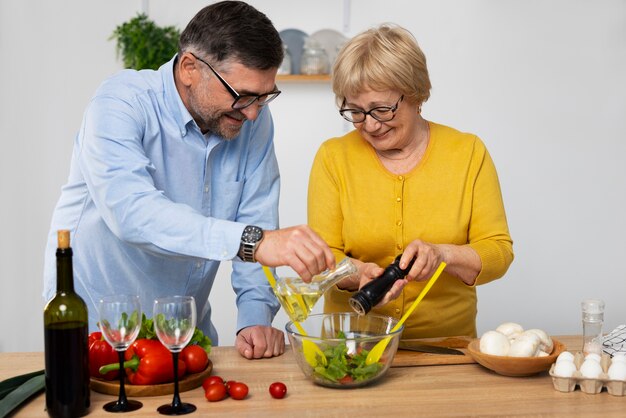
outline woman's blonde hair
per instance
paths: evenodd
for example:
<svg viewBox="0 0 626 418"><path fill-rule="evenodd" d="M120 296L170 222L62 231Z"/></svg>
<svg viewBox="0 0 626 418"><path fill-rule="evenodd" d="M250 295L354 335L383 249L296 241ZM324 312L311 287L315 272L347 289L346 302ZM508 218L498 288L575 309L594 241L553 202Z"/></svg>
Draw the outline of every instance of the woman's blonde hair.
<svg viewBox="0 0 626 418"><path fill-rule="evenodd" d="M431 86L426 63L426 59L415 38L409 31L395 24L386 23L375 28L370 29L357 35L347 42L339 52L333 67L333 90L336 97L337 106L341 106L346 96L360 94L366 87L377 91L396 90L403 94L405 99L420 105L429 98Z"/></svg>

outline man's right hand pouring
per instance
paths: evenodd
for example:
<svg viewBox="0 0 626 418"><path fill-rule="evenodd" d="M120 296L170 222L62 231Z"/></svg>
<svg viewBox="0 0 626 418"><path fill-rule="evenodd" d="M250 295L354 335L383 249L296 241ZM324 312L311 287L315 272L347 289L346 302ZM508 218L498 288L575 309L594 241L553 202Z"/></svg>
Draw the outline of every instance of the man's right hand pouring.
<svg viewBox="0 0 626 418"><path fill-rule="evenodd" d="M264 236L257 249L255 255L256 261L268 267L289 266L306 282L310 282L313 276L327 269L335 269L335 257L325 241L307 225L300 225L276 230L267 230L263 231Z"/></svg>

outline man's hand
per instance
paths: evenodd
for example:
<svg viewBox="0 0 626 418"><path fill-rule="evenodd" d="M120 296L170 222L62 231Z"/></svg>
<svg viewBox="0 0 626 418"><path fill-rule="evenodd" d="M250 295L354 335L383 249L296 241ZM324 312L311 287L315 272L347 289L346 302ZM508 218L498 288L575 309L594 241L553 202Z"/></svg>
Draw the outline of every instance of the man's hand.
<svg viewBox="0 0 626 418"><path fill-rule="evenodd" d="M258 262L268 267L290 266L305 282L309 282L313 276L327 269L333 269L335 265L334 255L326 243L306 224L277 230L264 230L264 238L256 249L255 257Z"/></svg>
<svg viewBox="0 0 626 418"><path fill-rule="evenodd" d="M285 349L284 333L276 328L258 325L245 328L238 333L235 343L236 348L242 356L248 359L269 358L283 354Z"/></svg>

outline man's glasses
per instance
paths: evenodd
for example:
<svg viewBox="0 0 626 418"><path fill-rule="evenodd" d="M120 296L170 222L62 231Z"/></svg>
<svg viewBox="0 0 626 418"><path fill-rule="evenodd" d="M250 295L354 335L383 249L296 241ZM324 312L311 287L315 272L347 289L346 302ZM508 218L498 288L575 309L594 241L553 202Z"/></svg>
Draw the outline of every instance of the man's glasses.
<svg viewBox="0 0 626 418"><path fill-rule="evenodd" d="M358 109L342 108L345 104L345 99L339 112L343 118L352 123L363 123L368 115L380 122L386 122L392 120L395 116L395 112L397 111L399 104L403 99L403 94L393 106L381 106L375 107L367 111Z"/></svg>
<svg viewBox="0 0 626 418"><path fill-rule="evenodd" d="M251 105L257 100L259 106L264 106L276 98L282 91L277 90L267 93L259 95L251 94L247 94L241 95L233 88L229 84L209 63L198 57L195 54L191 53L192 56L203 63L206 64L224 86L234 99L231 107L234 109L243 109Z"/></svg>

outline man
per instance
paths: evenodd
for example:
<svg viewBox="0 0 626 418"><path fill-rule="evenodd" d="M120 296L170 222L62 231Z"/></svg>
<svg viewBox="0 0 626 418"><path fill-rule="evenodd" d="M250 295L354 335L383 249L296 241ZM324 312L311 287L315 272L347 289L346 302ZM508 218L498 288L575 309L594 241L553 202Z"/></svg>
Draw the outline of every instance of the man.
<svg viewBox="0 0 626 418"><path fill-rule="evenodd" d="M69 178L54 212L46 253L44 297L50 298L56 289L54 257L57 229L71 229L74 254L75 288L89 306L91 330L96 328L98 299L107 294L139 294L144 312L150 317L155 297L179 294L195 296L198 310L198 326L217 344L217 333L211 321L211 308L208 297L221 260L233 260L232 286L237 296L238 313L236 347L245 358L271 357L284 353L284 335L270 324L279 307L260 266L289 265L305 279L335 264L330 248L307 225L278 229L279 174L273 146L273 122L267 104L279 94L274 80L283 56L282 41L268 17L241 1L224 1L205 7L190 22L181 35L178 54L157 71L123 71L104 81L89 104L75 142Z"/></svg>

